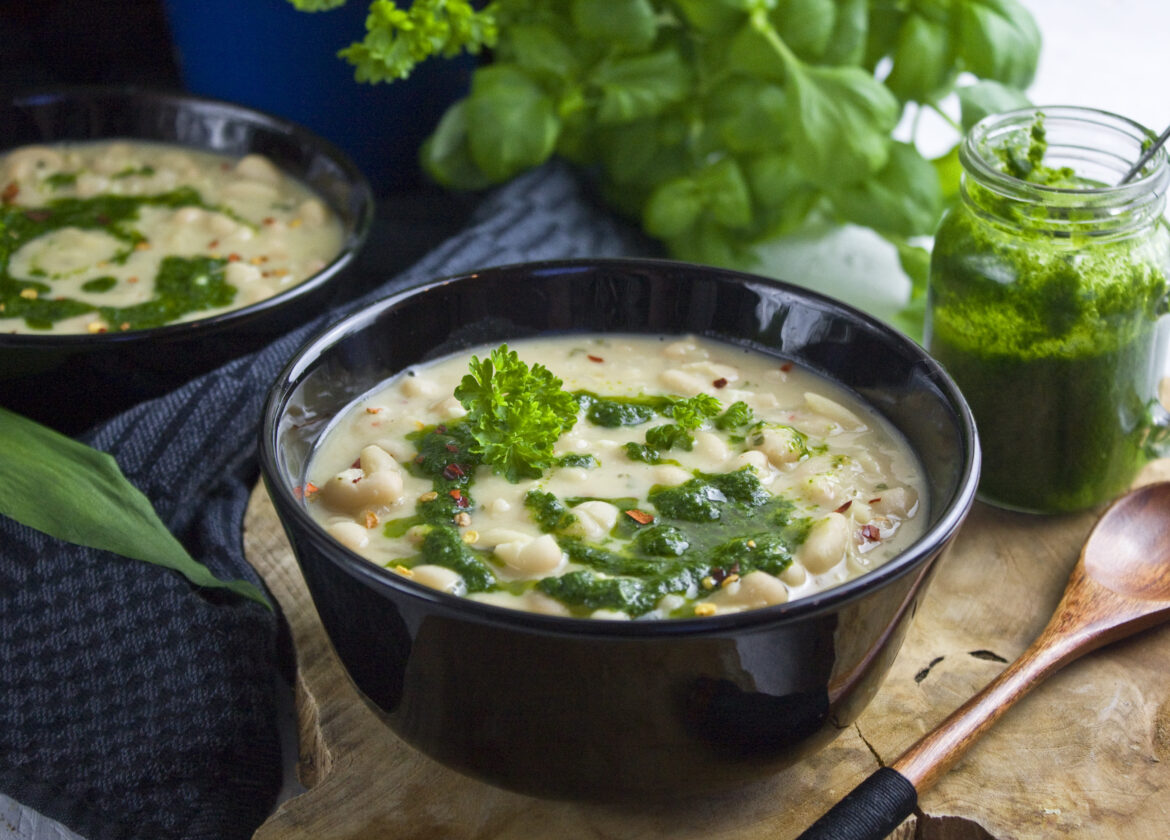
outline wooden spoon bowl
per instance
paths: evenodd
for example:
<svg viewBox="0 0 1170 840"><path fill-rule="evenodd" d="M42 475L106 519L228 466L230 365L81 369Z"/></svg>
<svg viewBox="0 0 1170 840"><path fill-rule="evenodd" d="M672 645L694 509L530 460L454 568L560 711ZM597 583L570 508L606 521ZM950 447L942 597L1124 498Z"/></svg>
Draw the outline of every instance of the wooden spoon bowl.
<svg viewBox="0 0 1170 840"><path fill-rule="evenodd" d="M1090 651L1170 619L1170 481L1143 486L1116 500L1101 516L1083 546L1061 600L1047 626L1026 651L989 684L888 766L879 769L808 829L797 840L881 840L914 810L918 794L932 786L1012 705L1053 672Z"/></svg>

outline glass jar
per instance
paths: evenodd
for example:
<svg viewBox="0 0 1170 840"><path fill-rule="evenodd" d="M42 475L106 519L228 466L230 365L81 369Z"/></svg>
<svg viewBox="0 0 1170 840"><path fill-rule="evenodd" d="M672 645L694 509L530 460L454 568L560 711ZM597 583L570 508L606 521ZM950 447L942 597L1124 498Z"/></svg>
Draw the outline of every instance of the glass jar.
<svg viewBox="0 0 1170 840"><path fill-rule="evenodd" d="M948 370L969 402L979 429L984 457L979 496L994 505L1029 512L1064 512L1093 507L1125 490L1147 458L1164 452L1167 415L1156 398L1164 366L1170 236L1162 217L1170 173L1164 148L1126 184L1120 182L1154 136L1146 128L1120 116L1084 107L1029 108L986 118L971 129L959 148L963 170L959 202L940 222L932 252L925 333L926 348Z"/></svg>

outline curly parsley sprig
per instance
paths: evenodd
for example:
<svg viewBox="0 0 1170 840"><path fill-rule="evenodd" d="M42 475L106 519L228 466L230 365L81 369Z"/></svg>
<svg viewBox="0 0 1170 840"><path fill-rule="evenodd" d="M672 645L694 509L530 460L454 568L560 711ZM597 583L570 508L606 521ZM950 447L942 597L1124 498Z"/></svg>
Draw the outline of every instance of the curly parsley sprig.
<svg viewBox="0 0 1170 840"><path fill-rule="evenodd" d="M529 366L506 344L494 349L485 360L472 356L469 370L453 393L468 412L466 422L475 440L470 452L484 464L490 465L512 482L525 478L539 478L554 462L553 448L557 440L575 425L579 408L577 397L562 389L562 381L539 363Z"/></svg>

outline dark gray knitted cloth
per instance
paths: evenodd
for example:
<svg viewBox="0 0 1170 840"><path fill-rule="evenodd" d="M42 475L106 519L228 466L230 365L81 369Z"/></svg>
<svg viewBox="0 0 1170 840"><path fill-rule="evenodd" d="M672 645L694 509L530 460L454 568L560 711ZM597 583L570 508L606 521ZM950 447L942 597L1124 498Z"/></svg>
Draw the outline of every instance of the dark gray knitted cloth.
<svg viewBox="0 0 1170 840"><path fill-rule="evenodd" d="M0 791L92 840L120 838L247 838L272 809L282 778L276 711L279 617L260 606L223 593L198 593L179 575L155 566L65 544L0 517ZM113 455L129 479L147 495L174 534L219 577L244 577L263 585L244 558L241 535L243 512L258 475L255 455L262 401L269 385L299 345L339 313L327 313L255 354L237 360L158 399L141 404L89 431L86 442ZM482 202L467 227L398 277L386 280L371 297L446 275L519 261L581 256L619 256L646 252L645 242L590 201L571 169L559 163L516 178Z"/></svg>

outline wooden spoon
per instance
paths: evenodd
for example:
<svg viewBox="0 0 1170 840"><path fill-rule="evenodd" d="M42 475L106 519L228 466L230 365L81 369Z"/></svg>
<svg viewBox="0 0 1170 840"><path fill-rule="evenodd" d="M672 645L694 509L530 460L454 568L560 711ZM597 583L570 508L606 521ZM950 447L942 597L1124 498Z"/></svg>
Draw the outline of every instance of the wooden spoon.
<svg viewBox="0 0 1170 840"><path fill-rule="evenodd" d="M1021 656L982 690L902 754L892 765L876 770L796 840L881 840L915 810L918 793L927 790L960 758L973 743L1034 686L1066 664L1099 647L1170 619L1170 481L1140 487L1117 500L1103 513L1086 540L1062 598L1044 631Z"/></svg>

